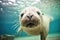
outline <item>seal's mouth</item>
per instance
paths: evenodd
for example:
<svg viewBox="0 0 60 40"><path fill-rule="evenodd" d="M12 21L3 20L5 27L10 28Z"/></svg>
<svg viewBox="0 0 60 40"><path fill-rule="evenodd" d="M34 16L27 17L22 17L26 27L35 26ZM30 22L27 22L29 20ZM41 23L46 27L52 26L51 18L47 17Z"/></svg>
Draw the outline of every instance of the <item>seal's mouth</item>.
<svg viewBox="0 0 60 40"><path fill-rule="evenodd" d="M23 23L21 24L25 27L33 27L39 25L39 21L37 20L31 20L27 21L27 20Z"/></svg>
<svg viewBox="0 0 60 40"><path fill-rule="evenodd" d="M35 25L35 23L31 22L26 24L27 28L29 25L31 27Z"/></svg>

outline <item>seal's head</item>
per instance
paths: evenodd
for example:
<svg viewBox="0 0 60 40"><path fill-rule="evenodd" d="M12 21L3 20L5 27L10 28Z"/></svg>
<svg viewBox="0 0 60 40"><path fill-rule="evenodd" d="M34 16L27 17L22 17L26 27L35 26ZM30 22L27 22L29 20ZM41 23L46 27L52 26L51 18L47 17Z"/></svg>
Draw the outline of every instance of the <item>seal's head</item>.
<svg viewBox="0 0 60 40"><path fill-rule="evenodd" d="M20 17L21 25L24 27L31 27L29 28L33 27L36 27L40 24L41 20L41 16L42 16L41 12L38 8L34 7L28 7L24 9L23 9L21 13L20 14L21 19Z"/></svg>

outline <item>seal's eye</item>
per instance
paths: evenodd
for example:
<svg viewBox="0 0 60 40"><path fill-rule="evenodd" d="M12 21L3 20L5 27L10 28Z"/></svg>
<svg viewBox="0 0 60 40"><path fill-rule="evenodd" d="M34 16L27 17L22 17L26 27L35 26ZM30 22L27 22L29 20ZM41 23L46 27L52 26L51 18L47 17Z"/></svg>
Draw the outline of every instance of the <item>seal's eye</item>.
<svg viewBox="0 0 60 40"><path fill-rule="evenodd" d="M21 16L22 18L24 14L22 12Z"/></svg>
<svg viewBox="0 0 60 40"><path fill-rule="evenodd" d="M37 11L37 14L40 15L40 12Z"/></svg>

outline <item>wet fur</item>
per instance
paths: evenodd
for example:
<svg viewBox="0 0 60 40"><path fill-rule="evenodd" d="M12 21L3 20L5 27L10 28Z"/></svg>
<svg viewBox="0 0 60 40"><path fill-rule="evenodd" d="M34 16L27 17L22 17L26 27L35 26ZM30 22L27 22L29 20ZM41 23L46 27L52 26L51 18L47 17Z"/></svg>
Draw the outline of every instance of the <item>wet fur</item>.
<svg viewBox="0 0 60 40"><path fill-rule="evenodd" d="M39 22L40 22L40 24L36 26L32 27L32 28L26 27L21 24L21 27L18 29L19 32L21 29L24 30L24 31L29 34L32 34L32 35L39 35L40 34L41 35L41 40L46 40L47 35L49 30L49 24L51 20L51 17L47 15L44 14L44 15L41 13L41 11L37 8L36 7L28 7L22 10L22 12L21 13L27 13L31 11L31 14L32 14L32 12L36 12L36 11L39 11L41 14L40 14L40 16L36 14L33 14L33 15L36 15L36 16L34 16L35 19L38 19ZM21 19L19 18L21 22L24 22L27 19L28 20L24 14L23 18L21 18ZM20 17L20 16L19 16ZM22 20L22 21L21 20Z"/></svg>

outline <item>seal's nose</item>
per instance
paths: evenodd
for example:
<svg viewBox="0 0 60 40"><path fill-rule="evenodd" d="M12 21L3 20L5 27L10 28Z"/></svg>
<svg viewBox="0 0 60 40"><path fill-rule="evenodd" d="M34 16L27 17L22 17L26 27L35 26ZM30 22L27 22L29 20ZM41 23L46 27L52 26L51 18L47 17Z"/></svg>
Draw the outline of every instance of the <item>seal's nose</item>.
<svg viewBox="0 0 60 40"><path fill-rule="evenodd" d="M34 15L31 15L27 16L27 18L31 19L33 16Z"/></svg>

